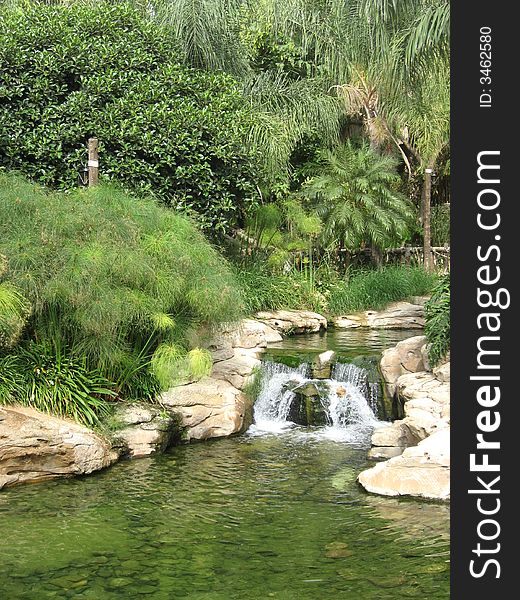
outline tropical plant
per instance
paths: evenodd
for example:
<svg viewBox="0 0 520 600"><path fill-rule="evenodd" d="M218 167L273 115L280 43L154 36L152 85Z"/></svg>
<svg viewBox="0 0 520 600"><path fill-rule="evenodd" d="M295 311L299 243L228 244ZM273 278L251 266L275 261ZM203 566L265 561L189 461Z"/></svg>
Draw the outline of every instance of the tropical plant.
<svg viewBox="0 0 520 600"><path fill-rule="evenodd" d="M378 250L399 242L406 236L408 229L407 222L412 216L410 204L398 190L400 179L396 171L397 161L389 155L380 155L366 145L357 148L350 141L333 151L324 151L316 167L317 175L304 185L303 192L307 197L317 202L318 212L323 221L323 240L325 245L348 251L365 246Z"/></svg>
<svg viewBox="0 0 520 600"><path fill-rule="evenodd" d="M426 319L425 332L428 342L428 355L431 367L435 366L449 353L451 342L450 333L451 329L450 308L450 277L447 273L440 280L438 284L433 290L430 300L425 304L425 313Z"/></svg>
<svg viewBox="0 0 520 600"><path fill-rule="evenodd" d="M138 199L111 187L99 186L71 194L49 193L18 178L0 176L0 252L10 257L6 283L16 287L31 302L32 310L25 337L59 344L68 356L85 358L87 369L96 370L114 383L120 382L119 395L129 395L134 376L143 377L151 372L150 362L156 350L164 344L174 348L180 358L194 348L192 331L201 325L207 326L240 316L242 307L241 297L231 273L225 262L190 221L148 199ZM156 355L154 365L161 359ZM163 376L161 384L168 384Z"/></svg>
<svg viewBox="0 0 520 600"><path fill-rule="evenodd" d="M108 401L116 395L110 382L96 370L89 369L84 358L67 356L59 346L46 341L38 343L31 342L26 346L18 348L15 354L0 357L0 404L14 402L62 417L69 417L86 425L93 426L110 411Z"/></svg>

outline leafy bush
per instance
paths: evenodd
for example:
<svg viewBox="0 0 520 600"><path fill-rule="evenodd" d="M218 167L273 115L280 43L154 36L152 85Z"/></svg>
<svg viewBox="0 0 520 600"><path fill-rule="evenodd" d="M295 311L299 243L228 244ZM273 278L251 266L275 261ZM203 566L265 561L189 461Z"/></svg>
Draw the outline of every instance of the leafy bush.
<svg viewBox="0 0 520 600"><path fill-rule="evenodd" d="M9 269L5 276L8 284L16 287L31 302L32 312L26 336L59 344L71 357L85 359L85 368L97 371L117 385L119 394L128 395L137 377L147 389L152 389L150 361L155 349L167 347L180 356L191 349L193 335L189 332L201 324L208 325L240 316L242 308L240 293L225 261L188 219L158 205L152 200L134 198L112 187L100 186L69 194L49 193L16 177L0 176L0 253L9 256Z"/></svg>
<svg viewBox="0 0 520 600"><path fill-rule="evenodd" d="M390 302L404 300L412 296L418 296L428 294L436 282L436 275L430 274L418 267L389 266L378 270L354 272L347 280L331 287L328 307L331 314L343 314L362 310L383 308Z"/></svg>
<svg viewBox="0 0 520 600"><path fill-rule="evenodd" d="M77 187L79 173L86 162L86 142L91 135L100 138L101 176L123 183L126 189L155 196L170 206L201 214L200 224L208 229L223 230L240 220L254 197L252 161L242 142L250 120L236 82L229 76L190 69L179 65L170 32L127 4L101 1L95 3L45 6L41 4L24 5L23 10L1 8L0 20L0 165L20 171L41 183L64 189Z"/></svg>
<svg viewBox="0 0 520 600"><path fill-rule="evenodd" d="M430 299L426 304L425 309L426 319L425 332L429 345L428 353L431 366L436 366L447 354L450 349L450 277L448 273L442 277L438 284L434 289Z"/></svg>
<svg viewBox="0 0 520 600"><path fill-rule="evenodd" d="M105 399L115 397L110 382L97 372L87 368L85 359L64 356L61 350L47 342L37 344L33 342L26 347L19 348L15 354L0 357L0 403L17 402L57 416L70 417L81 423L91 426L95 425L101 416L108 414L109 406Z"/></svg>

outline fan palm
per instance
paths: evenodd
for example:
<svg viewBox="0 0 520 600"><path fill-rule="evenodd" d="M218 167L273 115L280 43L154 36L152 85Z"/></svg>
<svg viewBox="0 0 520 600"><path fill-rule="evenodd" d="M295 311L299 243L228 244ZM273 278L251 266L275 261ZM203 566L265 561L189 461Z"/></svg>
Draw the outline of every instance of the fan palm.
<svg viewBox="0 0 520 600"><path fill-rule="evenodd" d="M317 210L323 221L322 235L324 244L348 251L365 246L379 250L401 241L407 234L412 213L410 202L396 189L400 179L396 170L397 162L392 156L378 154L366 144L359 149L349 142L333 151L324 151L317 166L319 173L304 186L304 194L317 202Z"/></svg>

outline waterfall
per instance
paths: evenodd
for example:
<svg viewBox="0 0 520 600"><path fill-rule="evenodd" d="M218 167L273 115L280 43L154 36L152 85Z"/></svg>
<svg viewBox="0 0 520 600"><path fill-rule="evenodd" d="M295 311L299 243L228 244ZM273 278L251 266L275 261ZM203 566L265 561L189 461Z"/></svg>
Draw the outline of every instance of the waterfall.
<svg viewBox="0 0 520 600"><path fill-rule="evenodd" d="M291 404L295 397L295 393L289 389L284 389L285 385L290 381L301 383L305 381L309 368L308 364L304 363L297 368L292 368L282 364L271 362L263 362L260 386L260 392L254 407L254 417L256 426L262 430L273 431L286 428L290 423L286 422Z"/></svg>
<svg viewBox="0 0 520 600"><path fill-rule="evenodd" d="M369 383L367 370L352 364L337 364L333 367L331 379L319 380L309 378L309 364L303 364L296 368L273 362L264 362L262 368L260 391L254 410L254 424L250 433L279 432L294 426L290 416L295 414L295 404L304 403L307 408L300 409L299 414L313 415L317 412L325 413L327 425L319 430L321 434L333 439L355 442L365 441L377 424L378 384ZM297 421L301 424L309 424L311 421Z"/></svg>

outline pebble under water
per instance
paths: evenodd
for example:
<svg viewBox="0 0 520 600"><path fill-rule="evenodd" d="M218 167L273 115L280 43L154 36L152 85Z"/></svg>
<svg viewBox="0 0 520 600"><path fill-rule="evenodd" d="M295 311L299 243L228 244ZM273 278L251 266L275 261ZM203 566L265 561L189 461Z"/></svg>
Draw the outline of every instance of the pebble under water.
<svg viewBox="0 0 520 600"><path fill-rule="evenodd" d="M0 596L1 600L48 599L132 600L137 598L211 600L328 600L447 599L449 595L449 510L446 505L410 500L399 500L368 495L356 484L356 475L367 466L366 448L317 438L298 430L275 435L246 436L173 448L167 455L119 463L110 469L92 476L8 489L0 493Z"/></svg>

